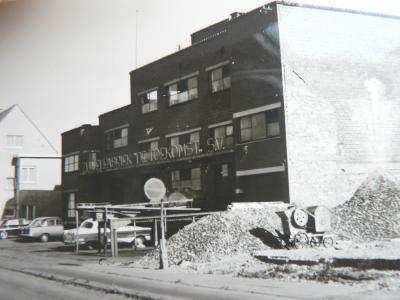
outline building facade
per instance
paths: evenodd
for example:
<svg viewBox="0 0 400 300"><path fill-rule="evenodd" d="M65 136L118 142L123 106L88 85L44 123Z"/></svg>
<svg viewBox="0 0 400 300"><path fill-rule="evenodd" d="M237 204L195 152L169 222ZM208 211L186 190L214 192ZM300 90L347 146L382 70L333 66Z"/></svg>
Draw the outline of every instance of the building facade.
<svg viewBox="0 0 400 300"><path fill-rule="evenodd" d="M381 36L380 30L358 25L362 22L375 22L379 29L399 26L398 18L310 6L273 2L246 13L234 13L227 19L192 34L192 45L186 48L131 72L131 104L101 115L97 126L86 125L63 133L63 190L65 211L71 217L75 202L100 202L123 203L141 202L145 200L143 189L144 182L151 177L158 177L166 183L168 191L185 191L193 195L196 206L208 210L224 209L229 203L247 201L275 201L294 202L306 205L321 204L333 206L348 199L366 175L381 165L393 171L398 169L398 157L384 153L372 153L360 132L363 125L360 119L354 118L354 105L347 104L358 95L357 102L369 113L368 103L359 102L368 97L370 86L385 86L397 77L392 74L376 79L376 73L389 66L394 73L399 71L389 64L399 63L399 51L395 52L385 63L368 60L365 46L382 39L394 41L378 48L373 54L390 52L399 40L392 35ZM391 137L396 140L399 136L393 119L389 122L374 123L377 128L391 130ZM400 94L394 86L389 99L393 99ZM397 103L391 102L393 112L399 109ZM332 47L329 51L323 48L327 43Z"/></svg>
<svg viewBox="0 0 400 300"><path fill-rule="evenodd" d="M60 156L48 140L18 104L11 107L0 112L0 206L0 215L4 218L14 218L18 211L20 217L31 219L50 212L61 214L61 192L59 186L57 191L54 189L61 184L60 167ZM20 193L18 209L16 198L16 183ZM18 157L18 167L15 166L15 161Z"/></svg>

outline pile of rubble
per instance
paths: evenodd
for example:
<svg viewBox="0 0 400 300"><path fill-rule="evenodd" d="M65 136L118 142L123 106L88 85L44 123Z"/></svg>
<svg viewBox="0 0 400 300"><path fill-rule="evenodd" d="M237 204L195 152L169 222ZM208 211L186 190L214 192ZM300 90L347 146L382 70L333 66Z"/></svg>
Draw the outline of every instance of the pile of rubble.
<svg viewBox="0 0 400 300"><path fill-rule="evenodd" d="M168 259L170 265L179 265L205 263L221 260L227 257L249 253L251 253L255 250L263 250L269 248L248 231L254 228L263 228L272 232L276 230L282 231L282 223L280 218L274 211L281 209L281 207L273 207L261 204L257 204L253 207L245 207L233 209L204 217L194 223L189 224L174 235L167 241ZM155 249L144 257L138 263L139 265L149 267L157 267L159 263L159 250Z"/></svg>
<svg viewBox="0 0 400 300"><path fill-rule="evenodd" d="M350 200L334 208L332 224L334 232L343 237L358 241L366 241L400 237L400 184L396 179L385 173L379 172L368 176Z"/></svg>

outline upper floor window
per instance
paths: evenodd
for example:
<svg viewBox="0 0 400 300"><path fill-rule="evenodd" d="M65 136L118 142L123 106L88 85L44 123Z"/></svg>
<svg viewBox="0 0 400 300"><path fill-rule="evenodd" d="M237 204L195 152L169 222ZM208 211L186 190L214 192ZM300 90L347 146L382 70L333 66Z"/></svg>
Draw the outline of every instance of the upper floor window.
<svg viewBox="0 0 400 300"><path fill-rule="evenodd" d="M22 166L21 171L21 182L24 183L32 183L36 182L36 167L34 166Z"/></svg>
<svg viewBox="0 0 400 300"><path fill-rule="evenodd" d="M153 90L153 91L148 92L139 96L140 98L141 108L142 114L145 114L150 112L155 111L158 109L158 97L157 90Z"/></svg>
<svg viewBox="0 0 400 300"><path fill-rule="evenodd" d="M97 157L97 153L93 151L94 152L90 152L86 153L86 157L87 167L89 170L95 170L96 168Z"/></svg>
<svg viewBox="0 0 400 300"><path fill-rule="evenodd" d="M20 148L22 148L23 147L24 137L23 135L7 135L7 144L6 142L7 147Z"/></svg>
<svg viewBox="0 0 400 300"><path fill-rule="evenodd" d="M121 128L113 130L106 132L106 149L108 150L123 147L128 145L128 129L126 126L125 128Z"/></svg>
<svg viewBox="0 0 400 300"><path fill-rule="evenodd" d="M233 128L232 124L228 124L228 125L219 126L211 129L212 131L212 137L215 139L219 139L223 146L232 146L233 144Z"/></svg>
<svg viewBox="0 0 400 300"><path fill-rule="evenodd" d="M142 153L141 159L145 161L151 160L152 152L152 151L156 151L159 147L159 145L158 140L154 141L144 143L140 143L140 150Z"/></svg>
<svg viewBox="0 0 400 300"><path fill-rule="evenodd" d="M198 97L198 82L197 77L192 77L192 78L181 80L180 81L175 83L168 86L168 90L169 104L171 106L180 103L188 101L194 99Z"/></svg>
<svg viewBox="0 0 400 300"><path fill-rule="evenodd" d="M199 132L195 132L188 134L184 134L176 136L171 137L170 140L170 146L182 145L186 144L190 144L199 143L200 141L200 136Z"/></svg>
<svg viewBox="0 0 400 300"><path fill-rule="evenodd" d="M71 172L78 171L79 167L79 155L77 154L73 154L75 155L69 155L65 157L64 158L64 172L66 173Z"/></svg>
<svg viewBox="0 0 400 300"><path fill-rule="evenodd" d="M228 89L229 89L231 85L230 72L229 66L228 64L218 68L210 71L210 82L211 92L213 93Z"/></svg>
<svg viewBox="0 0 400 300"><path fill-rule="evenodd" d="M279 112L277 109L271 110L251 115L240 118L240 141L242 142L261 139L280 135Z"/></svg>

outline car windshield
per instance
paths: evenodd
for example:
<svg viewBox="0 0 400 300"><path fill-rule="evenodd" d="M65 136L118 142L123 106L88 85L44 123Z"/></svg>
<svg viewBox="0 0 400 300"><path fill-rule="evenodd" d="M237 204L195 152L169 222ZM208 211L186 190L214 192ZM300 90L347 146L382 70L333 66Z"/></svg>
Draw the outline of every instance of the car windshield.
<svg viewBox="0 0 400 300"><path fill-rule="evenodd" d="M43 221L42 219L35 219L37 220L33 220L30 225L30 226L34 227L41 226L41 225Z"/></svg>

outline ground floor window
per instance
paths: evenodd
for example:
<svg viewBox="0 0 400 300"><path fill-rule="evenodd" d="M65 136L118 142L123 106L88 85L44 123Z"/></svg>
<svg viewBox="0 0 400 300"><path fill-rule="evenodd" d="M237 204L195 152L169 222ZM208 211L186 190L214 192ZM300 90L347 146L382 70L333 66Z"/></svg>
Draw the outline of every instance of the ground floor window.
<svg viewBox="0 0 400 300"><path fill-rule="evenodd" d="M171 172L172 186L173 189L179 191L200 190L201 188L201 169L199 168L192 168L190 169L186 169L176 170Z"/></svg>
<svg viewBox="0 0 400 300"><path fill-rule="evenodd" d="M26 219L31 220L35 218L36 212L36 206L32 205L22 205L21 210L21 217L25 218Z"/></svg>
<svg viewBox="0 0 400 300"><path fill-rule="evenodd" d="M67 214L68 218L73 218L75 217L76 199L76 193L72 192L74 193L68 193L67 200Z"/></svg>

